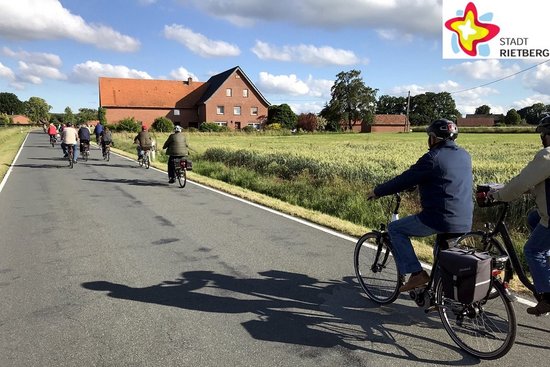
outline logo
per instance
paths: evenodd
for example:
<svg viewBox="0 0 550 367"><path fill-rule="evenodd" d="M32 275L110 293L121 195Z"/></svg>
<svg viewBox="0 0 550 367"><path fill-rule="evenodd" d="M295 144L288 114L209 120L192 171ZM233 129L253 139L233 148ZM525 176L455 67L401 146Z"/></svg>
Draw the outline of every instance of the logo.
<svg viewBox="0 0 550 367"><path fill-rule="evenodd" d="M456 11L456 17L450 19L445 22L445 28L454 33L451 40L452 44L452 49L455 54L459 54L461 51L471 57L486 56L490 56L490 49L487 42L497 36L500 31L500 27L491 23L493 16L492 12L482 14L481 16L478 16L478 10L473 2L469 2L464 10L461 9Z"/></svg>

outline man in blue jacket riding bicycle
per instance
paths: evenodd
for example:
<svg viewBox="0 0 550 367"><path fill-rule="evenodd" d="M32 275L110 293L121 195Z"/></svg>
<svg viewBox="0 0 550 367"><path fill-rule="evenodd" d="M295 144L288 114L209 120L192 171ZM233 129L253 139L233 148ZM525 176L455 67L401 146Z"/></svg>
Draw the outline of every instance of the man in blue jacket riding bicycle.
<svg viewBox="0 0 550 367"><path fill-rule="evenodd" d="M429 281L429 275L422 268L413 248L410 237L424 237L441 233L464 233L471 230L473 213L473 179L471 158L469 153L455 143L458 132L457 124L447 119L440 119L431 123L427 130L429 151L425 154L413 165L401 174L390 180L375 187L369 195L369 199L390 195L418 186L420 196L421 212L392 222L388 226L388 231L393 247L393 251L399 272L403 274L411 274L407 282L399 288L400 292L408 291L425 284Z"/></svg>

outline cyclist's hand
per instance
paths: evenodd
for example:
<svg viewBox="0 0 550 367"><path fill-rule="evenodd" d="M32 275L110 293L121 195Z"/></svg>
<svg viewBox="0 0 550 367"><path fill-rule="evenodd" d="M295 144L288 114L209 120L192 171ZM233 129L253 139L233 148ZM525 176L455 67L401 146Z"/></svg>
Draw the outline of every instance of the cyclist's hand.
<svg viewBox="0 0 550 367"><path fill-rule="evenodd" d="M373 192L375 191L371 191L368 195L367 201L368 200L374 200L378 198L378 196Z"/></svg>

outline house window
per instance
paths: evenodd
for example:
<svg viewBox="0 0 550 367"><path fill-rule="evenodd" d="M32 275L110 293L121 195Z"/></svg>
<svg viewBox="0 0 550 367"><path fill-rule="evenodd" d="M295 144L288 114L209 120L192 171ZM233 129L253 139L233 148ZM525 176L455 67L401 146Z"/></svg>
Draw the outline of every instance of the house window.
<svg viewBox="0 0 550 367"><path fill-rule="evenodd" d="M225 121L216 121L215 123L219 126L225 126L225 127L227 126L227 122Z"/></svg>
<svg viewBox="0 0 550 367"><path fill-rule="evenodd" d="M251 115L253 115L257 116L258 114L258 107L251 107Z"/></svg>
<svg viewBox="0 0 550 367"><path fill-rule="evenodd" d="M174 116L179 116L180 114L180 110L178 109L174 109L173 112Z"/></svg>
<svg viewBox="0 0 550 367"><path fill-rule="evenodd" d="M250 126L256 129L260 129L261 125L260 123L252 122L247 124L249 125L247 126Z"/></svg>
<svg viewBox="0 0 550 367"><path fill-rule="evenodd" d="M219 115L223 115L224 113L224 106L217 106L217 114Z"/></svg>
<svg viewBox="0 0 550 367"><path fill-rule="evenodd" d="M232 90L231 88L227 88L226 91L226 95L227 97L231 97L232 95Z"/></svg>
<svg viewBox="0 0 550 367"><path fill-rule="evenodd" d="M243 89L243 97L246 98L248 97L248 89Z"/></svg>
<svg viewBox="0 0 550 367"><path fill-rule="evenodd" d="M234 109L234 115L241 115L241 107L239 106L235 106Z"/></svg>

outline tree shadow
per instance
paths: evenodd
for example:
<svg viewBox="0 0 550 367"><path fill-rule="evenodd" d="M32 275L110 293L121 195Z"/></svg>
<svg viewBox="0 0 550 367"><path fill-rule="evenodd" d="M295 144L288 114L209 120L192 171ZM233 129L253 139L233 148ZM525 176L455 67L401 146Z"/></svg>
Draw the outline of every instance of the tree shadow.
<svg viewBox="0 0 550 367"><path fill-rule="evenodd" d="M212 313L229 314L251 314L251 319L241 324L254 339L266 341L324 348L340 347L350 350L358 350L399 359L443 365L470 365L479 363L479 359L472 357L451 344L416 334L414 329L403 327L408 325L434 329L442 329L441 323L426 317L421 309L394 304L391 309L378 306L362 297L351 276L339 281L323 282L303 274L271 270L259 273L259 278L240 278L208 271L191 271L182 273L178 279L142 288L102 281L84 282L81 287L91 290L108 292L109 297ZM419 356L396 341L398 335L419 339L426 343L435 344L454 350L458 356L458 360L444 361L432 359L429 351ZM384 317L383 310L391 310L391 317Z"/></svg>

